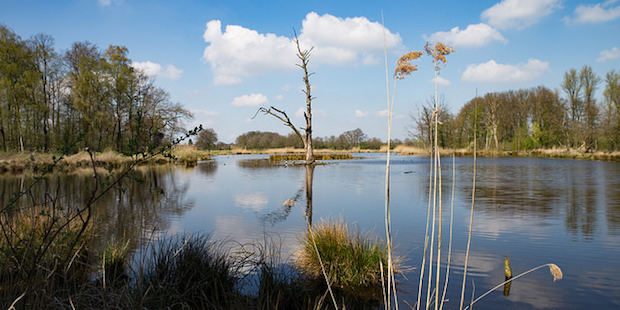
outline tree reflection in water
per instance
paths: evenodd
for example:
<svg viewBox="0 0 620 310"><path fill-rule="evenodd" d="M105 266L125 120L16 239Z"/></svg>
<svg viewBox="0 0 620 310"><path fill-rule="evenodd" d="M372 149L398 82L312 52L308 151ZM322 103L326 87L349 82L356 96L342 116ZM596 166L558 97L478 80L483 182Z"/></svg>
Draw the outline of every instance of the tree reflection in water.
<svg viewBox="0 0 620 310"><path fill-rule="evenodd" d="M265 221L270 223L272 226L287 219L291 212L292 207L297 204L297 202L305 191L306 204L305 215L307 222L309 228L312 224L312 200L313 178L315 166L314 164L310 165L305 165L305 181L304 186L299 189L293 197L286 200L278 210L269 213L262 217Z"/></svg>
<svg viewBox="0 0 620 310"><path fill-rule="evenodd" d="M160 167L140 167L131 172L93 204L94 218L92 224L97 237L95 246L102 249L110 241L129 242L130 249L135 250L141 241L152 239L151 234L166 230L169 226L172 218L182 216L184 212L193 207L194 201L187 196L189 181L180 182L168 166ZM59 210L84 207L91 195L94 184L93 172L89 169L68 174L60 173L46 176L16 203L15 207L19 209L46 204L50 199L54 199ZM27 184L33 183L34 177L30 175L20 176L0 176L0 202L4 207L8 204L14 193L22 191ZM118 174L114 172L110 173L102 170L99 174L100 183L99 187L100 191L110 186Z"/></svg>

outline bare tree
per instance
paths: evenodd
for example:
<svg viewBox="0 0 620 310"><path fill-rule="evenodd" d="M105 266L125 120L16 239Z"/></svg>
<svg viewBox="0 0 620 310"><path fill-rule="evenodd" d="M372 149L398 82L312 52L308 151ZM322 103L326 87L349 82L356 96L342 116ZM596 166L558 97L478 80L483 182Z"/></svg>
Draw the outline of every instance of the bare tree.
<svg viewBox="0 0 620 310"><path fill-rule="evenodd" d="M567 95L568 104L570 113L569 117L570 117L569 123L570 129L570 142L574 147L583 140L581 137L582 133L581 126L581 118L583 114L583 102L581 98L581 94L582 86L581 81L576 69L571 69L567 72L565 72L563 81L561 87Z"/></svg>
<svg viewBox="0 0 620 310"><path fill-rule="evenodd" d="M598 86L600 79L593 71L591 67L586 65L582 69L580 73L580 78L584 93L584 98L585 134L586 134L585 141L585 148L586 152L591 150L592 148L596 148L595 142L596 138L596 128L598 120L598 116L599 112L598 107L594 98L594 93Z"/></svg>
<svg viewBox="0 0 620 310"><path fill-rule="evenodd" d="M275 117L284 123L284 125L290 127L293 131L301 140L303 142L306 153L306 165L312 165L315 161L313 152L312 135L312 120L311 105L313 98L311 95L311 85L309 81L309 76L313 73L308 73L308 65L311 52L313 48L306 50L302 50L297 36L295 32L295 37L293 40L296 45L298 53L297 55L301 62L298 66L302 69L304 73L303 80L305 84L305 90L302 90L306 96L306 111L303 113L306 121L306 128L299 128L304 131L303 135L298 128L294 126L285 111L276 108L272 106L268 108L261 107L257 112L262 112L271 115Z"/></svg>

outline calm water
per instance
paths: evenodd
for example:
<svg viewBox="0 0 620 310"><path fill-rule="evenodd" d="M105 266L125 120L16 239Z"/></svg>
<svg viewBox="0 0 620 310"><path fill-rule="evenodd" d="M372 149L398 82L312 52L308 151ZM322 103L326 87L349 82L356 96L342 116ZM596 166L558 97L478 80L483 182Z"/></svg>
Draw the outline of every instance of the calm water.
<svg viewBox="0 0 620 310"><path fill-rule="evenodd" d="M477 168L476 201L466 296L479 295L504 280L503 258L510 257L514 275L545 263L556 263L564 271L564 279L554 282L546 267L513 282L508 297L500 289L476 304L476 309L620 309L620 267L617 262L620 255L620 163L518 158L479 158ZM144 238L152 234L213 233L216 237L244 243L262 241L266 238L281 240L283 257L291 257L310 214L313 223L326 219L343 219L384 239L384 200L385 154L364 154L358 159L317 166L312 173L304 167L271 167L251 161L265 156L221 156L191 169L168 167L140 170L101 202L102 234L107 238ZM428 201L428 181L429 159L424 157L392 156L391 196L392 220L397 254L405 257L405 264L414 267L401 282L399 297L402 308L415 303L422 252ZM458 309L471 202L473 159L457 157L455 168L454 235L451 270L446 309ZM88 175L72 175L61 179L49 178L44 187L36 190L34 195L57 191L65 202L78 204L88 198ZM26 177L1 177L0 182L0 199L5 202L11 194L29 182ZM442 160L444 190L444 212L448 214L452 179L452 158ZM312 177L312 210L307 210L306 179L308 172ZM289 198L298 202L290 208L282 204Z"/></svg>

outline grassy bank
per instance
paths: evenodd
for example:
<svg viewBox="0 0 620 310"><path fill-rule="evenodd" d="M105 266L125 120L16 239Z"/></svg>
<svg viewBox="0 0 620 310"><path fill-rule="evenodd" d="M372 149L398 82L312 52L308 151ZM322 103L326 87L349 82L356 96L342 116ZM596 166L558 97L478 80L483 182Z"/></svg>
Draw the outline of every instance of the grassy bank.
<svg viewBox="0 0 620 310"><path fill-rule="evenodd" d="M274 160L303 160L304 149L294 148L284 148L257 150L250 150L238 148L227 150L216 150L210 151L198 150L193 146L181 145L175 147L172 151L172 156L158 155L143 161L142 164L165 164L169 163L193 166L199 161L206 160L215 155L266 154L271 154ZM538 149L526 151L509 151L477 150L478 156L485 157L529 157L552 158L585 160L620 161L620 152L607 153L603 152L584 152L573 149L556 148L552 149ZM53 165L60 154L54 154L21 152L23 153L0 153L0 173L42 172ZM129 166L137 160L142 160L142 158L123 155L113 151L95 152L95 161L97 166L108 168L121 168ZM83 151L76 154L65 156L54 165L53 169L57 171L72 171L78 169L91 167L91 159L87 152ZM367 153L386 152L385 146L378 150L363 150L356 148L345 150L318 149L314 151L317 160L351 159L351 153ZM403 155L429 155L429 150L422 148L403 145L398 145L391 151ZM454 154L458 156L473 156L473 151L468 149L439 149L440 156L448 156Z"/></svg>
<svg viewBox="0 0 620 310"><path fill-rule="evenodd" d="M36 173L43 172L50 168L55 171L71 171L82 168L88 168L92 167L92 163L89 153L84 150L78 153L61 157L61 154L50 154L34 152L10 153L0 153L0 173L20 173L32 171ZM128 167L138 160L142 161L141 164L164 164L171 163L192 166L198 161L211 159L209 153L203 150L199 150L192 146L183 145L172 148L171 156L159 155L145 159L141 155L135 156L126 156L114 151L94 152L95 166L115 169Z"/></svg>
<svg viewBox="0 0 620 310"><path fill-rule="evenodd" d="M620 161L620 152L604 153L606 152L585 152L573 149L559 148L551 149L537 149L531 150L509 151L477 150L477 156L482 157L528 157L551 158L587 160L616 161ZM411 146L397 145L392 152L404 155L429 155L429 150ZM454 154L458 157L473 156L473 150L465 149L440 149L438 153L442 156L450 156ZM385 153L385 148L381 150Z"/></svg>

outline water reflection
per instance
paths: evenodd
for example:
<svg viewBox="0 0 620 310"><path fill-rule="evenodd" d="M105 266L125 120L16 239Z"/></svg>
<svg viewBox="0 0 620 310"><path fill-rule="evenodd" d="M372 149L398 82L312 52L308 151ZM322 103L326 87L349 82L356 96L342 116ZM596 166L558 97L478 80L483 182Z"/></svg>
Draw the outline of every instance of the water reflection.
<svg viewBox="0 0 620 310"><path fill-rule="evenodd" d="M312 224L312 206L313 180L315 165L305 165L305 173L304 186L297 191L294 196L284 201L278 209L263 216L263 219L271 224L272 226L287 219L291 212L293 206L297 205L305 191L305 200L306 204L304 214L309 228ZM263 166L264 168L268 166ZM251 165L249 166L256 167Z"/></svg>
<svg viewBox="0 0 620 310"><path fill-rule="evenodd" d="M111 174L103 170L99 174L100 185L96 186L92 170L79 171L69 174L58 173L46 176L30 189L29 193L16 202L15 208L27 208L36 205L42 205L52 200L58 208L83 208L91 198L94 189L98 188L98 194L107 189L109 190L93 204L95 230L101 247L111 240L128 240L131 248L135 249L142 240L149 239L151 234L168 229L172 217L179 217L194 205L193 199L187 196L189 182L179 182L169 167L158 167L156 168L140 168L131 172L117 184L113 184L114 179L121 175L119 171ZM0 176L0 203L6 207L14 193L24 189L34 182L34 176L17 176Z"/></svg>
<svg viewBox="0 0 620 310"><path fill-rule="evenodd" d="M616 260L620 253L620 164L614 163L514 158L479 158L478 163L477 191L467 295L471 296L471 281L475 282L477 296L504 280L503 257L511 257L514 275L543 263L556 262L565 272L565 279L554 283L547 271L536 272L513 283L508 298L499 290L486 297L479 307L491 309L520 308L528 309L549 308L617 308L620 304L620 281L615 275L620 274ZM102 235L108 238L126 238L135 240L148 235L148 231L165 229L168 234L187 232L214 232L215 237L240 242L261 242L266 234L276 234L283 240L282 253L287 258L298 245L297 238L316 219L342 217L368 231L383 231L384 155L370 155L366 158L315 167L274 165L262 156L222 156L191 169L165 167L139 170L100 201L97 208ZM428 162L426 158L394 156L391 201L396 248L414 268L420 265L427 208ZM454 244L447 309L458 305L471 200L472 158L458 158L456 184ZM85 202L92 184L92 173L79 176L48 177L32 194L41 201L48 191L67 205L79 205ZM0 199L4 203L31 182L28 177L0 177ZM413 269L399 296L408 301L416 300L418 273ZM442 162L445 200L449 201L451 182L451 159Z"/></svg>

